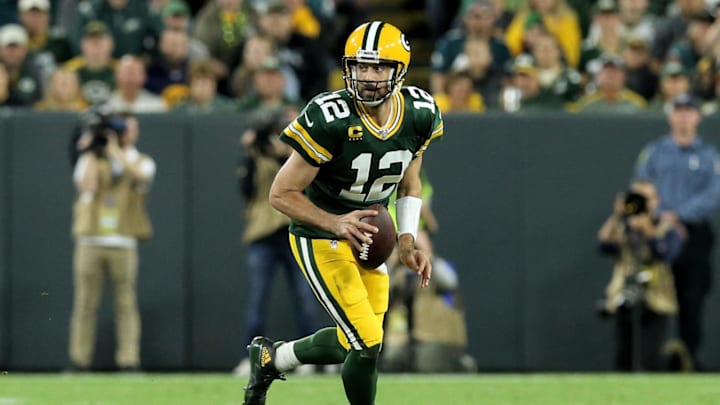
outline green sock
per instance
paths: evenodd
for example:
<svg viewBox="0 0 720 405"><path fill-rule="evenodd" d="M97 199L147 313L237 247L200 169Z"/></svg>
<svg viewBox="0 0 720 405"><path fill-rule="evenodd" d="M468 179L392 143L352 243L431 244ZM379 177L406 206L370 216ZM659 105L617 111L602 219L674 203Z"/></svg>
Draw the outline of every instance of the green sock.
<svg viewBox="0 0 720 405"><path fill-rule="evenodd" d="M361 351L351 350L347 356L342 371L342 378L347 398L351 405L374 405L378 373L377 370L378 357L380 349L380 344Z"/></svg>
<svg viewBox="0 0 720 405"><path fill-rule="evenodd" d="M328 327L319 330L312 335L305 337L294 342L294 353L298 360L303 364L339 364L344 362L347 352L338 341L336 328L332 327Z"/></svg>

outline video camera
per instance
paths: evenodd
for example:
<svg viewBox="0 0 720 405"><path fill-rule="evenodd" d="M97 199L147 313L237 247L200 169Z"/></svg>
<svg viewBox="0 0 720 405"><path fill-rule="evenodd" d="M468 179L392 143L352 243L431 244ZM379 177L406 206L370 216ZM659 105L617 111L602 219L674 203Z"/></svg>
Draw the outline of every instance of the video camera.
<svg viewBox="0 0 720 405"><path fill-rule="evenodd" d="M623 215L626 218L634 215L646 213L648 212L647 199L645 196L639 193L631 191L625 192Z"/></svg>
<svg viewBox="0 0 720 405"><path fill-rule="evenodd" d="M88 149L98 150L103 148L107 145L108 139L108 132L114 132L118 137L122 137L127 128L126 123L124 118L112 114L107 110L101 107L90 109L81 115L81 125L84 131L92 133L92 141Z"/></svg>

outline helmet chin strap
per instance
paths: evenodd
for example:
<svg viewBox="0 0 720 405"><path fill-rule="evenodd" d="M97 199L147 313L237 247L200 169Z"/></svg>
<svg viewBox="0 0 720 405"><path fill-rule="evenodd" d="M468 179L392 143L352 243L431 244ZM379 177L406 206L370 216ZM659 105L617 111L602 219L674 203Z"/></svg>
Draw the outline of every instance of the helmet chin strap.
<svg viewBox="0 0 720 405"><path fill-rule="evenodd" d="M365 106L370 107L376 107L383 103L385 101L392 96L392 94L396 92L397 88L396 86L395 86L392 91L388 91L387 94L379 99L375 100L363 100L360 96L356 96L356 99Z"/></svg>

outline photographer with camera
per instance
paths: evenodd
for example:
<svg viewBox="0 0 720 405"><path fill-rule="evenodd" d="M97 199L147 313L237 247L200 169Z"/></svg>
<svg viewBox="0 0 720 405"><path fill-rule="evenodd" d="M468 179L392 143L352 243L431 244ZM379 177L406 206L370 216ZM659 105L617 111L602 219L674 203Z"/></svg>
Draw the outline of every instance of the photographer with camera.
<svg viewBox="0 0 720 405"><path fill-rule="evenodd" d="M136 146L139 135L138 120L132 116L111 116L92 109L84 118L83 132L76 143L79 156L75 163L73 177L77 195L74 206L72 233L75 240L74 265L74 302L70 328L70 371L90 371L94 351L97 313L100 302L105 271L110 278L113 288L116 334L115 362L119 370L131 372L140 370L140 334L141 326L136 293L138 262L137 243L152 236L151 224L145 206L145 200L155 175L156 167L152 158L139 152Z"/></svg>
<svg viewBox="0 0 720 405"><path fill-rule="evenodd" d="M612 278L606 289L606 298L598 309L602 316L614 316L616 321L616 338L615 368L620 371L639 370L657 371L662 369L661 348L666 339L669 320L677 310L677 302L670 264L682 248L682 238L672 223L658 216L659 199L654 184L647 179L639 179L632 182L628 191L617 196L612 214L601 227L598 233L601 252L614 258L615 262Z"/></svg>
<svg viewBox="0 0 720 405"><path fill-rule="evenodd" d="M285 110L255 114L253 125L243 133L240 142L244 153L238 172L239 190L245 201L245 227L242 238L243 243L247 245L247 257L246 268L248 284L245 312L245 341L250 342L255 336L264 335L268 316L268 304L271 297L271 290L276 272L280 270L285 276L291 299L299 337L312 334L317 329L317 302L294 258L288 240L289 218L272 207L268 199L271 184L280 168L290 155L292 149L280 139L280 134L287 124L299 114L295 107L290 107ZM242 359L232 372L238 376L246 376L250 374L250 362L247 357ZM306 364L295 371L301 373L312 372L314 367Z"/></svg>

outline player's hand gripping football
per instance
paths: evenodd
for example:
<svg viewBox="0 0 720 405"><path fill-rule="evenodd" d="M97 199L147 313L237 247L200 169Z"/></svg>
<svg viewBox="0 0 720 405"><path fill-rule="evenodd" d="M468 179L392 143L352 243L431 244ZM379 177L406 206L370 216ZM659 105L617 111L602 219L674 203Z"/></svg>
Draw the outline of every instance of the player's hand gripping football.
<svg viewBox="0 0 720 405"><path fill-rule="evenodd" d="M427 287L431 278L432 268L431 261L426 253L416 248L412 236L408 234L404 234L400 236L398 243L399 251L399 258L402 263L410 269L416 272L421 278L420 282L422 288Z"/></svg>
<svg viewBox="0 0 720 405"><path fill-rule="evenodd" d="M377 227L361 221L362 217L377 216L378 212L375 210L355 210L343 215L339 216L334 226L334 232L338 237L349 240L356 250L362 250L362 243L372 244L372 236L365 236L365 233L376 234L379 230Z"/></svg>

